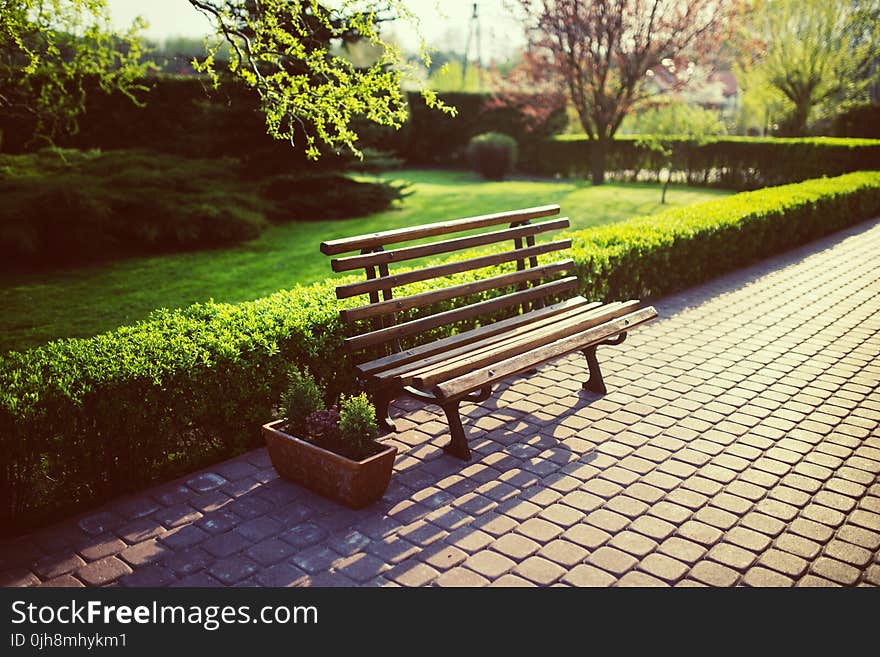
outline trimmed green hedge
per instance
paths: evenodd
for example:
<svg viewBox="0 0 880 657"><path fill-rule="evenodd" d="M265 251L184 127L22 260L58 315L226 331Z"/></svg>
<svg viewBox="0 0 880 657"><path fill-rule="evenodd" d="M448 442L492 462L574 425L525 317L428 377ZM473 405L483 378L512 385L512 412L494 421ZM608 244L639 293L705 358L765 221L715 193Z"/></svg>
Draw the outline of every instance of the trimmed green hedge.
<svg viewBox="0 0 880 657"><path fill-rule="evenodd" d="M817 137L813 138L765 138L729 137L709 138L698 142L686 137L670 137L665 139L671 146L671 160L639 143L640 136L627 136L614 139L607 154L606 175L611 180L658 180L661 170L670 164L677 179L690 185L709 185L732 189L745 190L791 183L827 175L837 175L854 171L880 168L880 140ZM583 177L589 176L591 143L584 137L565 136L526 145L519 167L532 174Z"/></svg>
<svg viewBox="0 0 880 657"><path fill-rule="evenodd" d="M880 171L850 173L834 178L824 178L733 195L725 198L673 209L653 216L638 217L627 221L578 232L573 235L573 255L582 287L590 297L608 299L656 297L695 285L713 277L836 231L862 220L880 215Z"/></svg>
<svg viewBox="0 0 880 657"><path fill-rule="evenodd" d="M0 526L6 532L15 532L109 498L214 462L259 443L258 425L270 418L283 388L288 362L308 367L328 385L330 397L353 387L351 365L341 356L343 335L333 290L339 279L281 292L256 301L235 305L207 303L176 311L157 311L149 320L89 339L59 340L23 353L12 353L0 358L0 502ZM643 298L670 292L865 219L880 214L880 172L863 172L752 192L574 233L573 253L585 296L598 299ZM414 292L441 284L430 281L412 287ZM474 277L475 273L460 275L458 282Z"/></svg>

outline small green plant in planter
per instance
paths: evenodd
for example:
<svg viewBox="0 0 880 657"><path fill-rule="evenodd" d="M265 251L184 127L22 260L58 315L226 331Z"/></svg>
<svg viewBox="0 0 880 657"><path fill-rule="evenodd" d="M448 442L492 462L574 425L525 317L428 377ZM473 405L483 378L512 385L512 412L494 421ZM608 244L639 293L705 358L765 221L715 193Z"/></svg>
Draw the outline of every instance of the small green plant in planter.
<svg viewBox="0 0 880 657"><path fill-rule="evenodd" d="M361 508L380 498L389 484L397 451L396 446L379 443L375 409L365 394L340 398L338 406L325 407L324 390L309 372L292 368L288 386L282 398L282 408L286 418L262 426L272 464L281 476L354 508Z"/></svg>
<svg viewBox="0 0 880 657"><path fill-rule="evenodd" d="M294 366L289 372L287 388L282 395L281 404L287 423L288 431L296 435L304 435L306 430L306 420L314 413L325 409L324 396L322 391L314 377L308 369L301 371Z"/></svg>
<svg viewBox="0 0 880 657"><path fill-rule="evenodd" d="M338 426L339 437L342 442L356 450L368 453L375 450L377 445L375 441L379 434L375 408L364 392L356 396L342 397L340 403Z"/></svg>

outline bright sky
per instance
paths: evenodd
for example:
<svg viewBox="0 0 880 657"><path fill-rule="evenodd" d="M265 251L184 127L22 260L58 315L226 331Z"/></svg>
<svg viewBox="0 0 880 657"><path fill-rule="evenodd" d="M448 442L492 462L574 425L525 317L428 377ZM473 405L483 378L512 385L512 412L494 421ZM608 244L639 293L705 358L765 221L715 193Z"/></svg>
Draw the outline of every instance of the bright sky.
<svg viewBox="0 0 880 657"><path fill-rule="evenodd" d="M202 37L209 29L208 20L185 0L107 0L115 23L121 27L128 25L139 14L150 23L145 33L148 38L159 41L176 36ZM463 51L468 34L473 7L473 0L407 0L406 5L421 19L421 30L430 47ZM482 54L485 62L494 57L502 58L522 42L521 27L509 9L512 0L481 0L477 2L480 19ZM393 27L398 40L404 47L415 48L418 43L410 26L402 24ZM474 55L476 46L472 45Z"/></svg>

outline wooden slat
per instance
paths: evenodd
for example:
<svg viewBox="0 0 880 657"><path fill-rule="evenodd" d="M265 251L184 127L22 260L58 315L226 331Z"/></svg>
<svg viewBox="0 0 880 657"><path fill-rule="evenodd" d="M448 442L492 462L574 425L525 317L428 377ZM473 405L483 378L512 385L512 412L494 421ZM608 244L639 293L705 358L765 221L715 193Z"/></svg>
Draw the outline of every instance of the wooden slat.
<svg viewBox="0 0 880 657"><path fill-rule="evenodd" d="M340 319L347 323L368 318L421 307L462 296L466 296L493 289L501 288L523 282L541 279L571 269L573 265L572 258L537 267L503 274L446 288L420 293L383 302L373 303L355 308L340 310Z"/></svg>
<svg viewBox="0 0 880 657"><path fill-rule="evenodd" d="M445 399L456 397L535 367L561 356L597 343L642 324L656 317L656 310L652 307L648 307L536 349L498 362L441 383L435 387L436 394Z"/></svg>
<svg viewBox="0 0 880 657"><path fill-rule="evenodd" d="M568 217L554 220L491 232L483 234L457 238L396 249L332 259L331 267L334 272L340 272L372 266L399 262L457 251L515 239L566 228L570 225Z"/></svg>
<svg viewBox="0 0 880 657"><path fill-rule="evenodd" d="M364 249L368 249L422 238L474 229L506 223L512 223L559 214L559 206L554 204L460 219L421 225L322 242L319 249L326 255L334 255Z"/></svg>
<svg viewBox="0 0 880 657"><path fill-rule="evenodd" d="M561 293L575 288L579 285L577 277L573 276L533 287L526 290L512 293L432 315L394 326L381 329L346 339L345 344L349 350L356 351L372 345L385 343L393 339L397 339L463 320L471 318L530 300Z"/></svg>
<svg viewBox="0 0 880 657"><path fill-rule="evenodd" d="M340 286L336 288L336 295L338 299L346 298L385 289L389 289L412 283L478 269L516 260L523 259L565 249L571 247L571 240L567 239L542 244L532 247L482 256L421 269L417 269L371 280L367 280Z"/></svg>
<svg viewBox="0 0 880 657"><path fill-rule="evenodd" d="M640 301L629 301L610 308L603 307L583 316L578 316L554 323L524 335L476 350L438 365L407 375L407 384L411 381L419 388L426 389L442 381L451 379L483 366L491 364L543 346L583 331L631 312L639 305Z"/></svg>
<svg viewBox="0 0 880 657"><path fill-rule="evenodd" d="M501 333L455 348L447 349L428 357L379 372L375 375L379 382L399 378L406 384L411 384L415 377L430 372L433 368L461 360L475 353L480 353L487 348L507 345L527 338L534 333L538 333L558 323L566 323L585 316L593 316L595 312L623 305L618 302L607 304L593 302L582 306L507 330Z"/></svg>
<svg viewBox="0 0 880 657"><path fill-rule="evenodd" d="M565 313L574 312L582 307L595 305L579 295L536 311L496 321L465 332L437 340L359 364L355 366L361 375L372 376L390 368L396 367L457 347L481 340L502 333L511 329Z"/></svg>

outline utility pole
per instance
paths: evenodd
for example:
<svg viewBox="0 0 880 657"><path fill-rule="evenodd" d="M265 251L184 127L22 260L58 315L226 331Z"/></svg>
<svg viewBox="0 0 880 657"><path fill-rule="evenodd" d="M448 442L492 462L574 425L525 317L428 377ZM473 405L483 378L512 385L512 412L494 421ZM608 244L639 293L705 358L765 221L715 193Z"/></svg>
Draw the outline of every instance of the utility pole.
<svg viewBox="0 0 880 657"><path fill-rule="evenodd" d="M467 35L464 55L462 61L462 89L465 89L467 71L471 48L473 38L476 42L476 60L479 72L482 72L482 57L481 30L478 12L478 3L474 2ZM481 84L481 75L478 81L478 85Z"/></svg>

